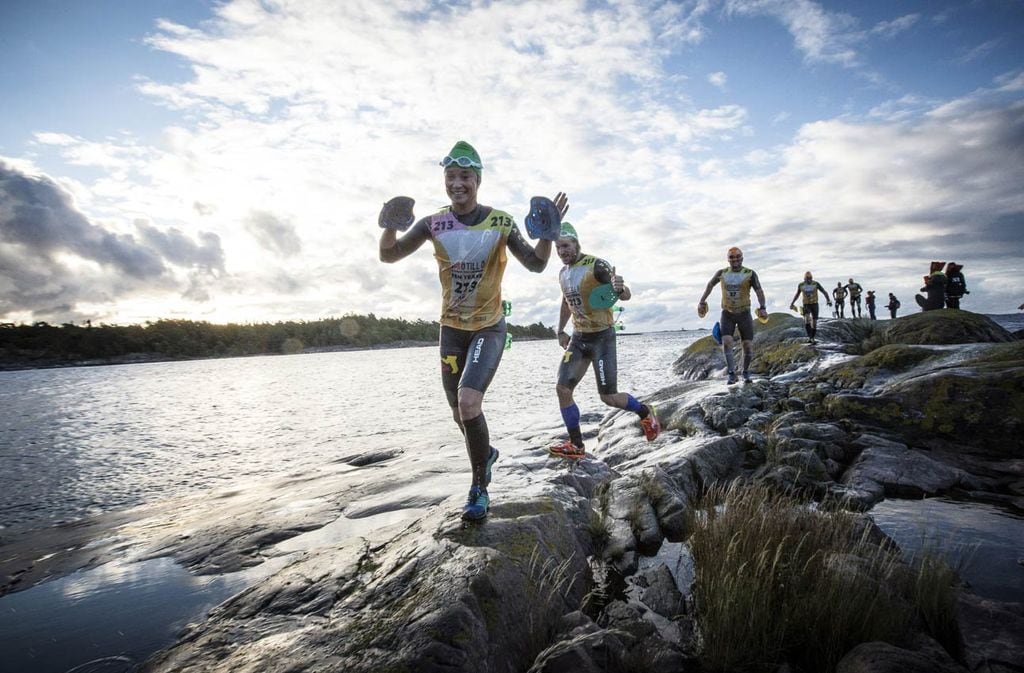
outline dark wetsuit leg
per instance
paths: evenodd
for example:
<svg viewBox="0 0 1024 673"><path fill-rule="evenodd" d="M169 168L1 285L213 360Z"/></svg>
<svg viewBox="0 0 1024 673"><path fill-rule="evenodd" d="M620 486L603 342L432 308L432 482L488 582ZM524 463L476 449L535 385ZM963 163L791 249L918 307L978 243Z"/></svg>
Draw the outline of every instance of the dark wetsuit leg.
<svg viewBox="0 0 1024 673"><path fill-rule="evenodd" d="M449 405L453 408L458 407L458 388L465 387L482 392L486 391L500 363L504 350L506 326L503 318L497 324L475 331L462 330L442 325L440 335L440 349L442 382Z"/></svg>
<svg viewBox="0 0 1024 673"><path fill-rule="evenodd" d="M720 321L721 332L723 336L729 335L733 335L737 327L739 329L742 340L748 341L753 339L753 322L751 312L748 310L740 312L731 312L723 310L721 314Z"/></svg>
<svg viewBox="0 0 1024 673"><path fill-rule="evenodd" d="M569 345L564 354L558 371L558 385L572 389L578 384L589 364L593 365L598 391L601 395L617 393L617 364L615 330L613 327L598 332L588 333L574 333Z"/></svg>

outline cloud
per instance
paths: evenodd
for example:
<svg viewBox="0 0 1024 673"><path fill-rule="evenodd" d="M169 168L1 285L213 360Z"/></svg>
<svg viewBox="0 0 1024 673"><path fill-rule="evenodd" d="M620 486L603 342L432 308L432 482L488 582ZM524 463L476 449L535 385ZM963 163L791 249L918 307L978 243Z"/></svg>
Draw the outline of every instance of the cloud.
<svg viewBox="0 0 1024 673"><path fill-rule="evenodd" d="M914 26L921 18L919 14L909 14L890 21L883 21L878 23L871 29L870 34L890 39Z"/></svg>
<svg viewBox="0 0 1024 673"><path fill-rule="evenodd" d="M724 89L728 80L726 73L719 71L708 74L707 80L711 84L720 89Z"/></svg>
<svg viewBox="0 0 1024 673"><path fill-rule="evenodd" d="M955 59L957 63L964 64L983 59L1000 47L1005 42L1004 38L1000 37L979 44L969 49L961 49L957 58Z"/></svg>
<svg viewBox="0 0 1024 673"><path fill-rule="evenodd" d="M781 22L793 36L796 48L803 54L808 63L827 63L850 67L858 65L858 55L854 46L863 39L863 34L855 30L858 22L848 14L829 12L818 3L807 0L726 0L726 11L740 16L772 16Z"/></svg>
<svg viewBox="0 0 1024 673"><path fill-rule="evenodd" d="M175 287L175 267L222 271L224 254L215 235L204 235L198 245L174 229L164 232L145 222L134 223L139 238L133 233L117 231L111 226L94 222L78 210L70 195L48 176L27 173L4 161L0 160L0 276L4 299L0 303L0 316L26 312L39 317L55 317L63 319L77 315L77 306L82 303L112 301L150 290L172 291Z"/></svg>
<svg viewBox="0 0 1024 673"><path fill-rule="evenodd" d="M200 242L197 243L173 227L164 232L143 220L136 220L135 225L145 243L171 263L184 267L197 267L208 272L224 272L224 253L221 247L220 238L217 234L206 232L200 233Z"/></svg>
<svg viewBox="0 0 1024 673"><path fill-rule="evenodd" d="M256 239L265 250L288 257L294 256L302 252L301 241L293 224L283 220L268 212L258 211L250 214L245 224L246 228Z"/></svg>

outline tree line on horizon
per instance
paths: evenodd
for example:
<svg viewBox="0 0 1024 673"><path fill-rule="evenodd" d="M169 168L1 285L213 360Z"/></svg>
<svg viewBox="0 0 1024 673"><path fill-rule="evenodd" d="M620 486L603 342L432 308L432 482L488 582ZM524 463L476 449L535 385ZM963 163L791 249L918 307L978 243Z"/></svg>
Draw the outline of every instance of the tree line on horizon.
<svg viewBox="0 0 1024 673"><path fill-rule="evenodd" d="M139 325L77 325L69 322L56 326L41 321L30 325L0 324L0 361L20 363L116 358L138 354L175 358L216 357L297 353L308 349L357 348L408 342L437 342L440 328L437 321L377 317L372 313L309 321L295 321L241 324L215 324L203 321L164 319ZM539 322L525 326L508 324L508 332L515 338L555 338L555 331Z"/></svg>

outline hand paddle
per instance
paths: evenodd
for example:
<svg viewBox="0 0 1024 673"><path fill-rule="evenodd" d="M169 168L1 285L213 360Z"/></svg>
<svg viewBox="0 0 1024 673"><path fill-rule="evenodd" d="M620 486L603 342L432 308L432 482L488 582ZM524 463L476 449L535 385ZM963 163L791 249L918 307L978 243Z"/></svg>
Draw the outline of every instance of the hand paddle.
<svg viewBox="0 0 1024 673"><path fill-rule="evenodd" d="M589 306L594 309L606 309L610 308L618 301L619 297L610 283L595 286L595 288L589 293L588 302Z"/></svg>
<svg viewBox="0 0 1024 673"><path fill-rule="evenodd" d="M413 207L415 202L411 197L399 196L391 199L384 204L380 213L378 220L379 226L383 228L405 231L414 223L415 219L413 211Z"/></svg>
<svg viewBox="0 0 1024 673"><path fill-rule="evenodd" d="M533 239L556 241L559 236L561 221L561 215L555 203L546 197L540 196L531 197L530 210L525 219L525 223L528 235Z"/></svg>
<svg viewBox="0 0 1024 673"><path fill-rule="evenodd" d="M721 345L722 341L722 337L720 323L716 322L712 329L712 333L711 335L717 344Z"/></svg>

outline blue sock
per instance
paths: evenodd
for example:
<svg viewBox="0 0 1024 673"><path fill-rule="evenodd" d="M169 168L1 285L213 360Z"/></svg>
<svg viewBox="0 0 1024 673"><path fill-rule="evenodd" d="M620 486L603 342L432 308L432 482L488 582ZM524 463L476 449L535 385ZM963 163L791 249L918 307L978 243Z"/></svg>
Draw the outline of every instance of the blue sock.
<svg viewBox="0 0 1024 673"><path fill-rule="evenodd" d="M562 417L568 431L570 439L575 446L582 447L583 443L580 426L580 412L578 407L574 402L569 406L560 409Z"/></svg>
<svg viewBox="0 0 1024 673"><path fill-rule="evenodd" d="M636 413L640 413L643 405L631 395L627 393L627 401L626 410Z"/></svg>
<svg viewBox="0 0 1024 673"><path fill-rule="evenodd" d="M560 409L563 420L568 430L569 429L578 428L580 424L580 412L577 404L573 403L571 405Z"/></svg>

